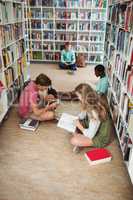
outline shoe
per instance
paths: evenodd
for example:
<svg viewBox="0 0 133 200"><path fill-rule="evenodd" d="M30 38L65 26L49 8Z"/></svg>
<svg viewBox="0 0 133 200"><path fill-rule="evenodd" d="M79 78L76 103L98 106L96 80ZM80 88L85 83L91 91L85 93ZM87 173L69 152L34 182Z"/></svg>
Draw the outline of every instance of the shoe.
<svg viewBox="0 0 133 200"><path fill-rule="evenodd" d="M73 152L77 154L78 153L80 152L80 147L76 146L74 146L73 151Z"/></svg>
<svg viewBox="0 0 133 200"><path fill-rule="evenodd" d="M69 69L68 74L73 75L76 73L72 70L70 70Z"/></svg>

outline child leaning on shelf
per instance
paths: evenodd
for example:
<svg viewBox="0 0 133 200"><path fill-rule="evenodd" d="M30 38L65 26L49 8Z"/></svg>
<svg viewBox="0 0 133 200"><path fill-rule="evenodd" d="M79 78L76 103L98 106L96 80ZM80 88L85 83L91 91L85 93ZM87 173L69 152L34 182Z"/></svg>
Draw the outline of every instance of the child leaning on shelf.
<svg viewBox="0 0 133 200"><path fill-rule="evenodd" d="M106 95L108 90L109 85L107 75L106 77L105 68L103 65L100 64L96 66L95 69L95 74L97 77L101 77L100 78L96 86L96 89L97 93L101 95L102 97L102 95Z"/></svg>
<svg viewBox="0 0 133 200"><path fill-rule="evenodd" d="M55 118L55 110L57 106L56 100L57 96L57 94L55 90L51 87L51 80L46 75L42 74L41 74L37 76L35 81L30 81L26 87L25 87L20 96L19 103L19 107L18 112L19 110L19 116L24 119L29 118L35 119L40 121L44 121L51 120Z"/></svg>
<svg viewBox="0 0 133 200"><path fill-rule="evenodd" d="M81 102L82 110L82 111L79 116L79 120L77 120L77 130L76 132L71 139L70 143L76 147L86 147L90 146L95 147L102 147L106 146L109 142L110 138L111 125L111 121L108 115L107 109L103 101L99 95L89 86L89 87L85 84L80 84L80 85L76 87L75 91Z"/></svg>

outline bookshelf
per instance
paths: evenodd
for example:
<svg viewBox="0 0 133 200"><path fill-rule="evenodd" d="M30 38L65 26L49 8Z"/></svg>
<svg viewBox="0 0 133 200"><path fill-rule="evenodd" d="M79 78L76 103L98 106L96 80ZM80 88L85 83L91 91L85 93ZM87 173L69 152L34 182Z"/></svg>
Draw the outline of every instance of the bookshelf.
<svg viewBox="0 0 133 200"><path fill-rule="evenodd" d="M110 85L108 93L108 100L110 107L111 114L113 119L120 146L122 152L123 158L125 162L132 182L133 184L133 119L133 61L133 2L129 0L130 1L114 0L109 0L108 19L106 28L105 49L105 64Z"/></svg>
<svg viewBox="0 0 133 200"><path fill-rule="evenodd" d="M107 14L107 0L55 0L57 1L51 0L50 1L44 0L27 0L27 12L29 24L28 25L28 33L29 37L28 39L30 50L29 48L30 56L30 61L37 61L56 62L60 62L60 53L63 48L65 41L70 41L77 55L80 53L84 53L87 63L91 63L95 64L99 63L103 63L104 43L105 39L105 35Z"/></svg>
<svg viewBox="0 0 133 200"><path fill-rule="evenodd" d="M29 79L29 71L27 61L27 50L25 44L25 26L26 20L24 17L24 3L27 3L26 2L19 0L18 1L12 0L7 0L5 1L0 1L0 123L1 123L10 107L12 106L17 97L19 90L23 87L23 83L27 80Z"/></svg>

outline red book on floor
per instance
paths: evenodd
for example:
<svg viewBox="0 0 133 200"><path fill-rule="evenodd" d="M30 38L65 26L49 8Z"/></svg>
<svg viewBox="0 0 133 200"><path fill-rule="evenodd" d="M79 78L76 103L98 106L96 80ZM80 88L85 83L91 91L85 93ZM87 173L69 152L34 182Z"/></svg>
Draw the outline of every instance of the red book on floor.
<svg viewBox="0 0 133 200"><path fill-rule="evenodd" d="M94 165L107 162L111 161L112 156L110 152L108 152L110 151L104 148L95 148L91 150L90 150L85 153L85 157L86 157L90 165Z"/></svg>

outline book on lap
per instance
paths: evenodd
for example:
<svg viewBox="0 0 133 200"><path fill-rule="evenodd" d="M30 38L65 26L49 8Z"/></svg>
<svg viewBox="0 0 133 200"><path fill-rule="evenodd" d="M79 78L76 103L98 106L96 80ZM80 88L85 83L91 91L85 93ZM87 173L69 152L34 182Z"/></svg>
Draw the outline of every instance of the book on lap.
<svg viewBox="0 0 133 200"><path fill-rule="evenodd" d="M85 153L85 156L88 161L90 165L94 165L104 163L111 161L112 157L111 153L109 152L110 151L104 148L95 148L91 150L90 150Z"/></svg>
<svg viewBox="0 0 133 200"><path fill-rule="evenodd" d="M61 118L60 118L58 123L57 126L58 127L62 128L68 131L69 132L74 133L76 129L76 122L78 118L77 116L73 116L73 115L67 113L63 113L61 116Z"/></svg>
<svg viewBox="0 0 133 200"><path fill-rule="evenodd" d="M39 124L39 121L37 120L31 119L27 119L23 121L19 124L19 125L21 129L29 130L30 131L34 131L38 128Z"/></svg>

